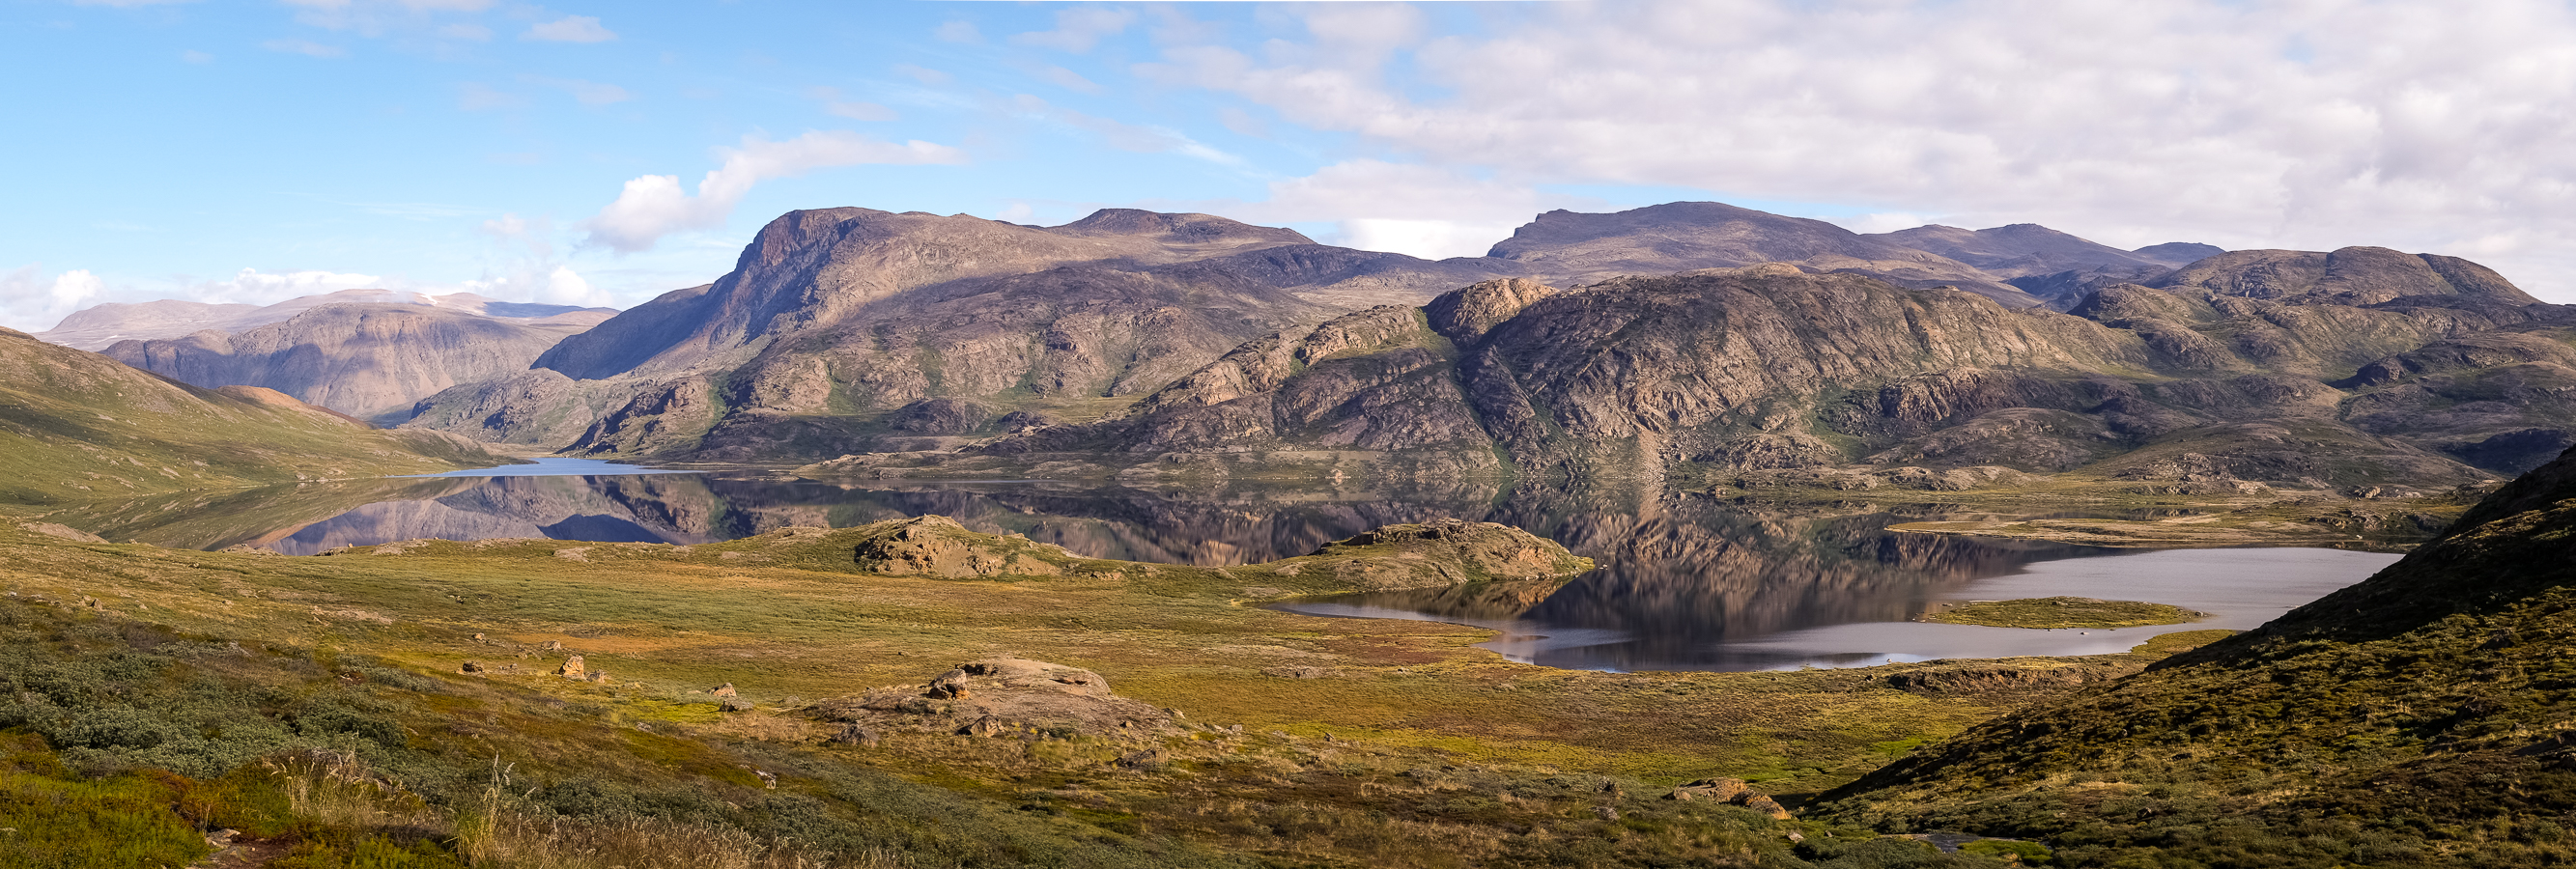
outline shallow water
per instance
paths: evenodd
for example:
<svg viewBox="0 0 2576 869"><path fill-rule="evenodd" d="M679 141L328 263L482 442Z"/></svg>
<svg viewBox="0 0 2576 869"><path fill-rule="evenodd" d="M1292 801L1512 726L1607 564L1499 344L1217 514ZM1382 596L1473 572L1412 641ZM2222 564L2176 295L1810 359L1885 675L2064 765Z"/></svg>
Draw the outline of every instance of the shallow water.
<svg viewBox="0 0 2576 869"><path fill-rule="evenodd" d="M48 518L114 539L209 550L247 543L294 555L410 539L552 538L569 540L698 543L738 538L789 526L843 527L937 512L989 533L1015 532L1092 557L1217 566L1287 558L1380 525L1447 517L1506 523L1558 541L1602 567L1569 583L1497 584L1291 603L1282 608L1317 615L1426 619L1494 627L1505 634L1487 646L1515 659L1559 667L1635 670L1846 666L1931 658L2085 654L2124 650L2157 632L2200 627L2246 628L2375 571L2395 556L2311 549L2138 551L1889 532L1887 524L1949 517L1937 511L1893 511L1867 503L1789 508L1674 494L1483 485L1313 488L1230 487L1169 491L1028 481L816 483L745 473L599 473L633 467L550 458L534 464L438 476L294 485L222 494L182 494L86 506ZM1914 623L1936 603L2052 595L2145 600L2212 612L2216 617L2188 627L2056 632Z"/></svg>

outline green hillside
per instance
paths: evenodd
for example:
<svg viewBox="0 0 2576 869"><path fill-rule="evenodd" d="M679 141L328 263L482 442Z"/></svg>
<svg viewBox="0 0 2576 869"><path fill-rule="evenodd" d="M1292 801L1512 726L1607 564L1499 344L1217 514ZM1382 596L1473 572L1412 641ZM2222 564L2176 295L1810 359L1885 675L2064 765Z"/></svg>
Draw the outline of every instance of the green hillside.
<svg viewBox="0 0 2576 869"><path fill-rule="evenodd" d="M1987 723L1826 795L1823 809L1886 831L1941 830L2044 839L2074 866L2539 866L2576 861L2576 841L2566 821L2576 803L2576 659L2565 652L2576 622L2576 452L2516 480L2471 510L2453 530L2372 578L2286 615L2265 627L2159 663L2139 675Z"/></svg>
<svg viewBox="0 0 2576 869"><path fill-rule="evenodd" d="M20 332L0 328L0 503L42 504L185 489L223 488L282 482L433 472L509 462L463 439L419 431L381 431L268 390L238 387L212 391L177 383L94 354L47 343Z"/></svg>

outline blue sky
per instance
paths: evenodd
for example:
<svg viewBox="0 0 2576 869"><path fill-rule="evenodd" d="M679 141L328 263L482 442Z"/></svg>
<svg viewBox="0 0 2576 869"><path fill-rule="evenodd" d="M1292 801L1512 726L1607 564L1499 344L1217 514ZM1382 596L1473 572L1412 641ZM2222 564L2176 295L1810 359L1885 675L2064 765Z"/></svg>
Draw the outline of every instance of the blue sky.
<svg viewBox="0 0 2576 869"><path fill-rule="evenodd" d="M1879 231L1934 221L1977 227L2036 221L2124 247L2176 240L2318 249L2361 243L2471 256L2546 296L2575 301L2576 171L2571 171L2576 30L2566 2L2496 2L2438 15L2427 4L1975 2L1202 3L776 2L532 5L493 0L297 0L293 2L0 0L12 207L0 210L0 325L39 330L79 305L167 297L259 302L353 285L622 305L720 276L757 226L789 208L853 205L1059 224L1108 205L1203 211L1298 228L1329 242L1435 256L1475 254L1543 208L1601 210L1688 198L1715 199Z"/></svg>

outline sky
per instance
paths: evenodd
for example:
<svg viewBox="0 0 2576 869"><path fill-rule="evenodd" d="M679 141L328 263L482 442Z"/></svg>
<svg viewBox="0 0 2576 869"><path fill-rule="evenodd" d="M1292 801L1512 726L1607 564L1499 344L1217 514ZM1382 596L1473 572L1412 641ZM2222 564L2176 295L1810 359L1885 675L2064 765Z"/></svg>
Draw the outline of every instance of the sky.
<svg viewBox="0 0 2576 869"><path fill-rule="evenodd" d="M2550 301L2576 302L2576 11L2570 0L2485 2L1961 0L1573 0L1569 2L697 2L533 4L492 0L0 0L0 107L8 194L0 211L0 325L35 331L93 303L164 298L260 303L355 286L480 294L506 300L626 306L721 276L761 224L791 209L850 205L1059 225L1106 206L1198 211L1301 230L1323 242L1432 257L1477 255L1542 210L1604 211L1677 200L1715 200L1877 232L1934 222L1972 228L2036 222L2122 248L2172 241L2315 250L2366 244L2470 257Z"/></svg>

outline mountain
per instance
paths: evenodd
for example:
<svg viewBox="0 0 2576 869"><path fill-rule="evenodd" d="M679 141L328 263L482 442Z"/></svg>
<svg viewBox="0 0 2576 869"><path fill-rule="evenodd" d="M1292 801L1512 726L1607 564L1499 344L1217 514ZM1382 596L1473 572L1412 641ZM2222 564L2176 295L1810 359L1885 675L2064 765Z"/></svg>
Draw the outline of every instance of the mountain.
<svg viewBox="0 0 2576 869"><path fill-rule="evenodd" d="M166 300L130 304L107 303L76 311L50 330L34 334L40 339L85 350L98 351L125 340L150 340L180 338L207 330L232 333L287 320L311 308L337 304L396 304L423 305L519 322L594 323L615 312L611 309L497 301L468 292L434 296L414 292L373 289L353 289L301 297L265 306Z"/></svg>
<svg viewBox="0 0 2576 869"><path fill-rule="evenodd" d="M2222 251L2214 246L2188 243L2169 243L2127 252L2036 224L2017 224L1980 230L1934 225L1867 236L1958 260L2040 299L2056 310L2067 310L2092 291L2109 284L2142 282L2161 276L2173 268Z"/></svg>
<svg viewBox="0 0 2576 869"><path fill-rule="evenodd" d="M1491 249L1487 257L1516 263L1528 270L1524 275L1566 286L1632 275L1659 275L1688 270L1784 263L1819 272L1861 274L1917 290L1946 286L1982 295L2012 307L2036 306L2040 300L1958 260L1881 238L1862 235L1824 221L1788 217L1712 202L1677 202L1605 214L1578 213L1564 210L1545 212Z"/></svg>
<svg viewBox="0 0 2576 869"><path fill-rule="evenodd" d="M23 504L304 480L433 472L509 462L464 439L423 431L387 432L266 389L239 386L210 391L134 369L103 356L41 341L23 332L0 329L0 502Z"/></svg>
<svg viewBox="0 0 2576 869"><path fill-rule="evenodd" d="M286 319L229 334L211 329L177 338L119 341L102 352L132 366L203 386L248 385L274 389L311 403L360 417L406 419L415 401L457 385L524 371L541 353L605 318L600 310L575 310L534 318L495 317L473 312L508 303L471 305L369 304L340 302L309 306Z"/></svg>
<svg viewBox="0 0 2576 869"><path fill-rule="evenodd" d="M2423 297L2445 297L2476 303L2524 306L2539 303L2494 271L2464 259L2426 254L2406 254L2385 248L2349 247L2330 252L2271 250L2236 251L2205 258L2145 284L2157 288L2215 295L2296 303L2324 302L2348 305L2370 305Z"/></svg>
<svg viewBox="0 0 2576 869"><path fill-rule="evenodd" d="M2285 615L2261 628L2160 662L2138 675L1992 721L1909 756L1823 798L1827 812L1892 831L1941 829L2048 840L2066 865L2548 866L2576 858L2576 844L2551 832L2576 806L2576 740L2565 727L2569 686L2576 670L2563 651L2576 619L2576 451L2518 478L2476 506L2443 536L2369 579Z"/></svg>
<svg viewBox="0 0 2576 869"><path fill-rule="evenodd" d="M1569 290L1521 279L1477 283L1417 309L1387 306L1252 341L1095 425L1041 428L969 451L1032 461L1126 456L1178 463L1337 455L1397 474L1494 472L1658 475L1681 470L1743 485L1968 487L2030 474L2068 474L2142 487L2327 489L2372 484L2447 486L2527 470L2576 440L2576 307L2546 305L2300 304L2114 285L2069 313L2006 308L1970 292L1903 289L1875 279L1772 265L1614 280Z"/></svg>
<svg viewBox="0 0 2576 869"><path fill-rule="evenodd" d="M546 350L529 371L459 385L416 403L412 423L490 440L542 445L585 453L737 460L825 455L929 443L1055 417L1091 418L1162 386L1251 337L1328 318L1335 310L1313 299L1420 298L1493 273L1475 266L1319 245L1292 230L1253 226L1212 216L1109 209L1063 226L1037 227L968 217L844 208L792 212L763 227L729 274L709 284L668 293Z"/></svg>

